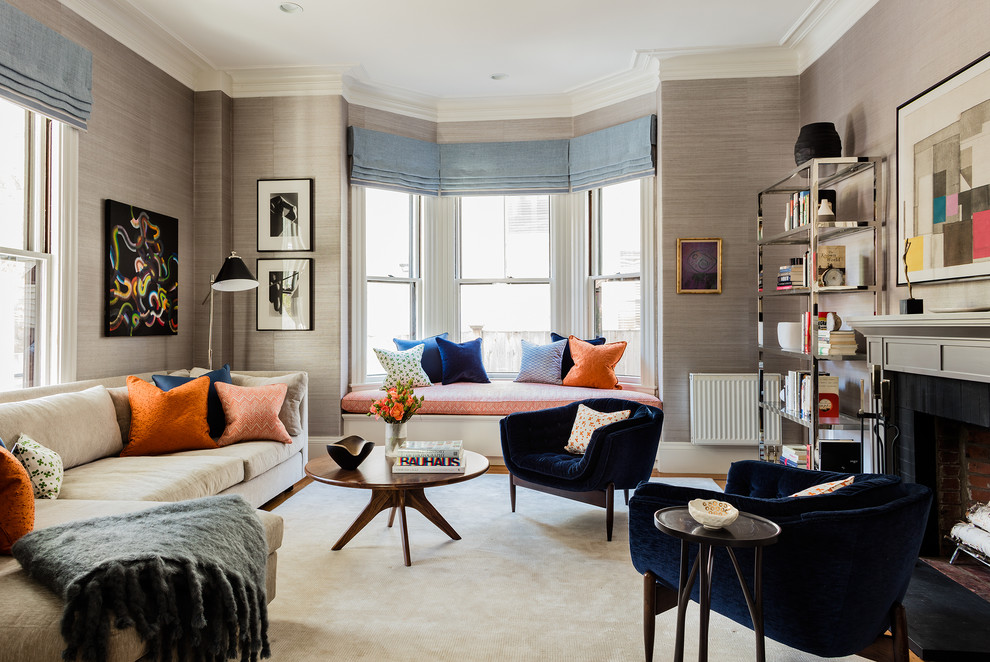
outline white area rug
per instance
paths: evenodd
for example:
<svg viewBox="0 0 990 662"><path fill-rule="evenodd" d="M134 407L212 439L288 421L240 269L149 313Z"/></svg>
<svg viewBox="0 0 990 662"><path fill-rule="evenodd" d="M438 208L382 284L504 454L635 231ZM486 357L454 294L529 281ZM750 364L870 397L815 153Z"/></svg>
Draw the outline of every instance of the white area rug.
<svg viewBox="0 0 990 662"><path fill-rule="evenodd" d="M627 510L619 497L612 542L605 542L604 510L521 488L517 492L517 513L510 513L507 475L487 475L461 484L428 489L426 495L464 539L454 542L417 512L409 511L409 533L413 566L403 567L399 526L387 529L387 512L383 512L340 551L329 549L367 503L371 492L312 483L274 510L285 518L285 538L278 555L278 590L270 610L273 659L280 661L477 661L594 662L643 660L642 617L642 578L634 569L629 558ZM711 662L738 662L754 659L754 636L752 631L713 613L710 641ZM675 616L672 610L658 617L655 661L672 660ZM816 659L768 641L768 661L795 662ZM697 660L697 604L689 608L686 660Z"/></svg>

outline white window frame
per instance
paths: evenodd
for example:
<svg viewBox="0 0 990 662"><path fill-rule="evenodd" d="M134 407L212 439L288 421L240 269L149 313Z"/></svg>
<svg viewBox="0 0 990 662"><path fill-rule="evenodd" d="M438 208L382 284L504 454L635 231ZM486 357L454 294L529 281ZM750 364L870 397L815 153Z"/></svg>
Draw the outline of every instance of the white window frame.
<svg viewBox="0 0 990 662"><path fill-rule="evenodd" d="M416 334L420 338L448 332L452 340L460 341L459 284L480 282L547 283L546 279L460 279L456 263L460 256L457 238L459 197L421 197L418 207L421 211L419 227L420 265L416 302ZM593 331L595 274L591 273L592 244L589 202L589 192L550 195L550 267L551 331L589 337ZM657 256L655 218L655 177L641 179L641 269L638 275L641 285L641 374L639 378L619 377L623 387L656 394L658 378L658 337L656 265ZM376 386L380 383L366 373L366 298L364 294L366 237L364 187L351 186L351 339L351 389ZM490 373L492 378L515 377L511 374Z"/></svg>
<svg viewBox="0 0 990 662"><path fill-rule="evenodd" d="M28 250L0 246L0 256L37 261L41 265L38 289L38 336L35 341L35 385L40 386L72 381L76 379L77 317L78 171L78 131L28 110L28 150L29 188L26 194L29 198L28 213L33 217L26 227ZM38 180L44 182L44 186L37 185Z"/></svg>

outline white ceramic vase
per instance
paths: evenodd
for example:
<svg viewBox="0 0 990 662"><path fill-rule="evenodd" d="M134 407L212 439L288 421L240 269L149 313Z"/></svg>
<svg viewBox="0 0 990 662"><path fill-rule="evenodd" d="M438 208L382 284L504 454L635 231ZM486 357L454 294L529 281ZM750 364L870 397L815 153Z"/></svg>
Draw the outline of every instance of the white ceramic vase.
<svg viewBox="0 0 990 662"><path fill-rule="evenodd" d="M386 456L391 457L395 457L395 452L406 440L406 426L405 422L399 423L389 423L385 423L386 428L385 443Z"/></svg>

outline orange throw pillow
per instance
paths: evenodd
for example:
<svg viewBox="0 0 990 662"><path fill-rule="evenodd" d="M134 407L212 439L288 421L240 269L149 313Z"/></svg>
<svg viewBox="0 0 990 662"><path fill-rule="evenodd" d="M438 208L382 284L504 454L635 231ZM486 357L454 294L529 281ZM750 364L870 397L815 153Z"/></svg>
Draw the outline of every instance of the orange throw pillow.
<svg viewBox="0 0 990 662"><path fill-rule="evenodd" d="M570 352L575 365L564 378L562 383L566 386L575 386L605 389L621 389L614 369L624 353L627 343L622 341L595 346L572 335L568 338Z"/></svg>
<svg viewBox="0 0 990 662"><path fill-rule="evenodd" d="M287 384L279 383L254 387L244 387L217 382L214 385L221 402L226 420L226 427L223 434L217 441L218 446L225 446L236 442L256 440L277 441L290 445L292 441L278 416L287 392Z"/></svg>
<svg viewBox="0 0 990 662"><path fill-rule="evenodd" d="M131 410L131 423L128 443L120 454L121 457L165 454L179 451L218 448L210 436L207 418L207 398L210 385L210 377L204 376L167 391L162 391L155 385L130 375L127 379L128 394Z"/></svg>
<svg viewBox="0 0 990 662"><path fill-rule="evenodd" d="M9 554L13 543L33 529L35 518L35 507L33 490L29 475L24 467L6 448L0 447L0 554Z"/></svg>

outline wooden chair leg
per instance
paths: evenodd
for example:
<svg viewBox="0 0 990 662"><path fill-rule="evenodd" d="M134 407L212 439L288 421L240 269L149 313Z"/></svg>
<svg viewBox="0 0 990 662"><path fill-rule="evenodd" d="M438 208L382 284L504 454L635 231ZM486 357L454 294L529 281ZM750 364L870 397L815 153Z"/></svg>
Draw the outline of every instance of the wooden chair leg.
<svg viewBox="0 0 990 662"><path fill-rule="evenodd" d="M890 619L891 617L890 634L882 634L869 646L858 653L861 657L878 662L909 662L910 658L907 629L906 612L902 604L898 603L891 608Z"/></svg>
<svg viewBox="0 0 990 662"><path fill-rule="evenodd" d="M516 509L516 485L511 474L509 475L510 495L511 512L515 513Z"/></svg>
<svg viewBox="0 0 990 662"><path fill-rule="evenodd" d="M644 597L643 620L644 643L645 649L645 662L652 662L654 650L656 618L656 575L648 570L644 575Z"/></svg>
<svg viewBox="0 0 990 662"><path fill-rule="evenodd" d="M607 541L611 541L612 537L614 517L614 484L609 483L605 490L606 494L606 521Z"/></svg>

